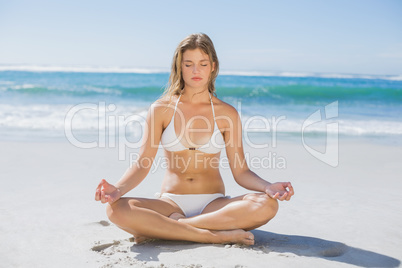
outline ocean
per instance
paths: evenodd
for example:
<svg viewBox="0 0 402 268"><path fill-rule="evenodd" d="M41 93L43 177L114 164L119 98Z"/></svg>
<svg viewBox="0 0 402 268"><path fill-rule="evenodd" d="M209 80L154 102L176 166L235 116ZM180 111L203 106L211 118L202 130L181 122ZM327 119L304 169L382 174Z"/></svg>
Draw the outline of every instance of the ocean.
<svg viewBox="0 0 402 268"><path fill-rule="evenodd" d="M54 141L73 139L85 143L95 142L99 146L113 145L117 139L123 135L129 141L135 143L141 139L144 122L150 104L160 97L167 83L169 73L163 70L150 70L115 68L89 68L0 66L0 141ZM384 142L394 144L400 144L402 140L402 76L386 76L339 74L291 73L221 72L216 81L217 96L235 107L241 115L244 133L272 139L273 135L285 139L297 139L301 137L318 138L326 137L330 131L341 137L356 139L369 139L375 142Z"/></svg>

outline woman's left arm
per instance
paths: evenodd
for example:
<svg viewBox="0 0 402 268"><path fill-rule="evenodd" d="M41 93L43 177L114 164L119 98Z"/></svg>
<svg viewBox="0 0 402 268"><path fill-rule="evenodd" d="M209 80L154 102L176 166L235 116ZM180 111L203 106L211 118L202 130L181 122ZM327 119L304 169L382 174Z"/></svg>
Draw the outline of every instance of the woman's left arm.
<svg viewBox="0 0 402 268"><path fill-rule="evenodd" d="M294 192L293 188L290 182L281 182L271 183L261 178L249 169L244 154L242 142L242 127L240 118L237 111L233 107L228 105L229 106L224 108L227 109L225 126L224 137L226 145L226 152L231 170L235 180L241 186L247 189L260 192L264 192L274 199L289 201Z"/></svg>

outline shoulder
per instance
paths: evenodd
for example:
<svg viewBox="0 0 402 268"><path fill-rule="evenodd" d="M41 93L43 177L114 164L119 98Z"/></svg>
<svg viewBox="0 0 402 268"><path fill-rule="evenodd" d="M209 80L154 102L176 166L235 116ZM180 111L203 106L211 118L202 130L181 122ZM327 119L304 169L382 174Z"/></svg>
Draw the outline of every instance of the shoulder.
<svg viewBox="0 0 402 268"><path fill-rule="evenodd" d="M238 111L231 105L214 96L212 99L214 105L215 111L217 116L228 116L233 119L238 118L239 116Z"/></svg>
<svg viewBox="0 0 402 268"><path fill-rule="evenodd" d="M151 112L159 114L159 115L164 114L171 112L174 108L178 97L176 96L174 96L171 98L164 96L163 96L151 104L149 111Z"/></svg>
<svg viewBox="0 0 402 268"><path fill-rule="evenodd" d="M164 128L168 125L173 115L174 110L176 102L178 98L177 96L173 96L172 98L166 97L162 97L151 104L148 111L148 119L154 122L155 124L160 125Z"/></svg>
<svg viewBox="0 0 402 268"><path fill-rule="evenodd" d="M241 122L239 114L237 110L231 105L215 97L214 96L212 100L214 104L214 105L216 120L219 129L225 133L228 131L232 131L235 128L241 127Z"/></svg>

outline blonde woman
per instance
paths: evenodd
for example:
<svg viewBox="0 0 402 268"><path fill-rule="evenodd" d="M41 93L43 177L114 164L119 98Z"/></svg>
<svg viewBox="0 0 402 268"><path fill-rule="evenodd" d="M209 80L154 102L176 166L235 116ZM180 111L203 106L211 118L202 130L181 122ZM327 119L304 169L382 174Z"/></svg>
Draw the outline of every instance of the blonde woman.
<svg viewBox="0 0 402 268"><path fill-rule="evenodd" d="M177 48L174 55L168 87L161 99L152 104L149 110L140 155L136 164L132 165L114 186L103 179L96 189L95 199L107 204L107 214L110 220L122 229L134 235L137 244L149 238L173 240L184 240L205 243L238 243L248 245L254 244L254 235L249 231L265 224L274 217L278 209L278 201L289 200L294 193L291 182L270 183L262 179L249 169L245 161L243 149L241 124L238 113L233 107L217 98L215 92L215 81L219 68L219 62L212 42L206 34L192 34L184 39ZM156 154L160 143L164 148L168 166L161 188L161 193L157 199L135 198L122 198L125 194L141 183L148 173ZM225 188L219 169L220 151L226 149L228 161L235 180L240 186L256 192L232 198L225 196Z"/></svg>

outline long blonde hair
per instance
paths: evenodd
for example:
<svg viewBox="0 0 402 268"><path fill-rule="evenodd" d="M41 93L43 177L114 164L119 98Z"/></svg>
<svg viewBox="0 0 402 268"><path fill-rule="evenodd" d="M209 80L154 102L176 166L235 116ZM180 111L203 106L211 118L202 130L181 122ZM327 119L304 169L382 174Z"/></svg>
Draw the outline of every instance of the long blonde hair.
<svg viewBox="0 0 402 268"><path fill-rule="evenodd" d="M164 92L163 96L170 98L176 95L180 95L185 86L184 81L182 75L182 68L181 68L183 53L188 50L201 49L204 53L208 55L210 60L211 64L215 63L215 67L210 76L208 83L208 91L212 94L216 95L215 90L215 81L219 71L219 63L218 59L212 40L206 34L202 33L196 33L188 36L180 42L174 53L169 80L168 84Z"/></svg>

